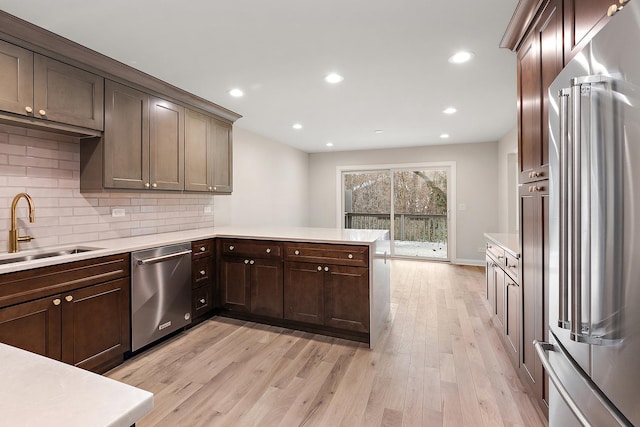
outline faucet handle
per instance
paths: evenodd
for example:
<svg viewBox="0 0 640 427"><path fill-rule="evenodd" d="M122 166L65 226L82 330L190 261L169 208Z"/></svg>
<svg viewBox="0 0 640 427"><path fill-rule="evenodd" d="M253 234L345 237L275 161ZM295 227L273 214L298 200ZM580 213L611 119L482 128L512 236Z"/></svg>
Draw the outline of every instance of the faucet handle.
<svg viewBox="0 0 640 427"><path fill-rule="evenodd" d="M35 239L35 237L29 236L18 236L17 240L20 242L30 242L30 241Z"/></svg>

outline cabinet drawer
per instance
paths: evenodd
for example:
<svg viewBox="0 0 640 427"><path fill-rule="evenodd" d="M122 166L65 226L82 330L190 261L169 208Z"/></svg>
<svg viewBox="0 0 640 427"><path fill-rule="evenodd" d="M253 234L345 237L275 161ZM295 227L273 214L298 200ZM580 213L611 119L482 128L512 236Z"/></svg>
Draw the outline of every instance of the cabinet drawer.
<svg viewBox="0 0 640 427"><path fill-rule="evenodd" d="M192 317L196 318L205 313L209 312L212 308L212 297L211 286L207 285L196 288L193 290L192 297L193 298L192 305Z"/></svg>
<svg viewBox="0 0 640 427"><path fill-rule="evenodd" d="M491 256L501 268L505 265L505 253L503 248L492 242L487 242L486 246L487 254Z"/></svg>
<svg viewBox="0 0 640 427"><path fill-rule="evenodd" d="M130 275L130 267L129 254L123 254L90 259L0 275L0 307L11 305L68 291L128 276Z"/></svg>
<svg viewBox="0 0 640 427"><path fill-rule="evenodd" d="M277 242L269 241L235 239L224 239L222 242L222 254L229 256L239 256L259 258L280 259L282 258L282 244Z"/></svg>
<svg viewBox="0 0 640 427"><path fill-rule="evenodd" d="M207 240L195 241L191 243L192 251L192 259L195 259L212 256L213 252L213 242L212 238Z"/></svg>
<svg viewBox="0 0 640 427"><path fill-rule="evenodd" d="M358 266L368 267L369 250L368 246L322 244L287 243L285 246L285 256L287 260L296 261L318 263L324 264L328 263L337 265Z"/></svg>
<svg viewBox="0 0 640 427"><path fill-rule="evenodd" d="M505 252L505 270L509 276L517 282L519 278L519 259L515 257L510 254Z"/></svg>
<svg viewBox="0 0 640 427"><path fill-rule="evenodd" d="M204 258L199 258L192 261L192 287L194 288L209 283L213 275L213 265L211 257L202 257Z"/></svg>

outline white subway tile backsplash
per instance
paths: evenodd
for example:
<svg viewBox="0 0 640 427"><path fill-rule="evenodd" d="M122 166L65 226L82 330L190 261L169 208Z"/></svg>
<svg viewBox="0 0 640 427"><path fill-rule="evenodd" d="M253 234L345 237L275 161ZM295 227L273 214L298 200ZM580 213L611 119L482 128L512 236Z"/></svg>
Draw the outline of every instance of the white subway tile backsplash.
<svg viewBox="0 0 640 427"><path fill-rule="evenodd" d="M208 195L148 192L79 193L80 142L72 137L0 124L0 230L0 252L6 251L10 221L10 207L13 197L19 192L27 192L33 197L36 210L36 223L29 223L26 202L20 201L18 212L18 223L22 233L34 236L34 241L19 244L23 250L50 246L80 243L93 240L119 238L149 234L213 227L213 214L203 214L205 206L213 206L213 196ZM111 214L112 208L125 209L125 216L113 218Z"/></svg>

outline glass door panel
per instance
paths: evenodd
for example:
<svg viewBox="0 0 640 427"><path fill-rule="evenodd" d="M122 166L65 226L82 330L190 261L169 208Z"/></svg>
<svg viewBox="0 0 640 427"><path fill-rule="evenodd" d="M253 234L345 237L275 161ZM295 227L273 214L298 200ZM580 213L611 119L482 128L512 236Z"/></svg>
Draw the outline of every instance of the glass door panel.
<svg viewBox="0 0 640 427"><path fill-rule="evenodd" d="M344 201L344 228L353 229L382 229L391 230L391 175L389 170L384 171L344 172L343 177Z"/></svg>

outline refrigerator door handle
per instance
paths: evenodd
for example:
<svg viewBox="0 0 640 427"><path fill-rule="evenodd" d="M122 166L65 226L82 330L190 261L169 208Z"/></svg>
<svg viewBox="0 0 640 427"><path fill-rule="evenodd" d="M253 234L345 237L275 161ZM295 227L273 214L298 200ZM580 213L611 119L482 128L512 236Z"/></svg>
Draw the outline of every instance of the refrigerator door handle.
<svg viewBox="0 0 640 427"><path fill-rule="evenodd" d="M533 344L537 354L540 359L545 370L548 374L549 378L557 390L562 399L563 399L572 412L583 426L587 427L591 427L591 425L584 414L577 405L551 365L547 353L549 351L562 351L557 349L557 347L550 343L534 340Z"/></svg>
<svg viewBox="0 0 640 427"><path fill-rule="evenodd" d="M566 88L559 91L559 145L560 150L559 179L560 193L569 196L560 198L559 202L560 206L559 241L559 287L558 292L559 302L558 327L565 329L570 329L568 284L569 280L569 234L569 228L571 224L569 220L569 208L570 192L572 191L571 180L571 157L569 141L569 110L570 96L571 92L570 88Z"/></svg>

